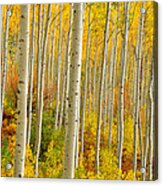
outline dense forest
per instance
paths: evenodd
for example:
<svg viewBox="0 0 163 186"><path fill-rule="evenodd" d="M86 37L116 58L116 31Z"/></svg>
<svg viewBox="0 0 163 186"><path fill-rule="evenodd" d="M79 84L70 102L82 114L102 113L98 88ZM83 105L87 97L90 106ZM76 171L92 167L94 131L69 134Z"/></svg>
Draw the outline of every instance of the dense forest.
<svg viewBox="0 0 163 186"><path fill-rule="evenodd" d="M6 5L0 6L0 86L0 111L1 139L2 144L1 153L1 171L3 177L28 177L51 178L68 178L124 180L157 180L157 114L156 85L157 75L155 70L156 66L157 42L157 4L153 2L105 2L100 3L39 4L23 5Z"/></svg>

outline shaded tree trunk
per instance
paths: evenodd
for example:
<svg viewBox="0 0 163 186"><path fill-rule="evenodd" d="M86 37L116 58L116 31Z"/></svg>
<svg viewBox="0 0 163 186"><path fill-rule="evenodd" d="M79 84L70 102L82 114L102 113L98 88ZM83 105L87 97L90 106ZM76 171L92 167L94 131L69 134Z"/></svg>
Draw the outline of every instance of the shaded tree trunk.
<svg viewBox="0 0 163 186"><path fill-rule="evenodd" d="M67 60L67 65L66 67L67 71L66 78L66 82L65 101L66 105L65 103L65 125L67 128L68 122L68 108L69 98L68 100L69 94L69 90L70 74L70 66L71 50L71 38L72 28L73 8L73 4L71 4L70 7L70 12L69 27L68 35L67 40L67 52L66 56L67 56L66 62Z"/></svg>
<svg viewBox="0 0 163 186"><path fill-rule="evenodd" d="M61 64L60 66L62 59L62 6L64 5L60 4L60 24L59 22L60 26L59 31L58 46L58 61L57 66L58 64L57 79L57 87L56 102L56 110L55 121L54 128L57 129L58 127L58 122L59 110L59 106L60 90L60 68Z"/></svg>
<svg viewBox="0 0 163 186"><path fill-rule="evenodd" d="M108 57L108 46L109 30L110 11L111 7L111 3L107 3L107 7L106 20L105 24L104 39L104 47L103 56L102 66L101 77L100 86L99 95L98 116L97 122L96 137L96 153L95 158L96 158L95 162L96 168L96 173L99 174L99 167L100 149L100 142L101 126L102 120L101 122L102 116L102 104L104 89L104 78L106 69L106 65Z"/></svg>
<svg viewBox="0 0 163 186"><path fill-rule="evenodd" d="M85 70L85 75L84 84L83 91L84 95L83 100L82 110L81 123L81 153L83 157L84 149L84 130L85 120L86 108L87 94L88 78L88 74L89 60L90 44L90 31L91 33L90 26L91 11L91 7L89 7L88 20L88 32L87 37L86 52L86 60L85 65L86 63Z"/></svg>
<svg viewBox="0 0 163 186"><path fill-rule="evenodd" d="M36 157L35 172L36 178L38 175L38 162L40 151L41 141L42 125L43 106L44 89L44 79L46 68L46 54L47 48L48 34L50 22L51 10L51 5L48 5L48 13L46 22L45 31L44 41L43 48L42 58L42 62L40 83L40 91L39 108L37 117L36 130L36 140L35 147Z"/></svg>
<svg viewBox="0 0 163 186"><path fill-rule="evenodd" d="M109 129L108 144L110 148L112 137L112 126L113 118L114 102L114 90L116 74L116 69L117 53L117 46L118 42L117 44L118 38L118 23L116 26L115 33L116 34L111 37L113 37L112 44L113 46L112 57L110 65L110 76L109 80L110 78L109 89L109 99L108 104L109 102L108 110L108 114L109 114L108 118L109 122ZM118 6L117 11L118 13L117 18L117 24L118 22L120 15L120 10L118 9L120 9Z"/></svg>
<svg viewBox="0 0 163 186"><path fill-rule="evenodd" d="M32 115L32 108L33 92L33 79L34 63L35 49L35 45L34 47L35 41L35 17L36 5L33 5L33 13L32 28L31 44L32 48L31 46L30 59L30 66L29 70L30 68L29 79L29 100L28 115L29 113L28 120L28 128L27 132L28 130L27 142L28 146L30 144L31 132Z"/></svg>
<svg viewBox="0 0 163 186"><path fill-rule="evenodd" d="M154 115L154 64L153 55L152 53L151 68L151 74L150 91L150 118L149 135L149 180L153 180L153 164L154 148L154 118L155 120Z"/></svg>
<svg viewBox="0 0 163 186"><path fill-rule="evenodd" d="M128 38L129 20L129 7L130 3L129 2L125 2L124 6L125 18L124 38L122 44L123 50L121 62L120 83L119 86L120 86L119 103L119 108L118 113L119 115L118 120L118 124L120 127L120 131L118 151L118 168L121 169L122 165L122 154L123 150L124 134L124 88L126 72L127 58L128 42Z"/></svg>
<svg viewBox="0 0 163 186"><path fill-rule="evenodd" d="M139 111L140 113L140 101L141 93L140 89L141 83L141 73L142 55L142 45L143 33L144 21L143 17L140 17L139 21L138 36L138 42L137 55L135 73L135 81L134 96L134 140L134 154L133 165L134 179L136 179L137 163L137 139L138 135L137 133L139 128L139 136L140 148L141 162L142 160L142 153L143 155L142 148L142 134L140 120Z"/></svg>
<svg viewBox="0 0 163 186"><path fill-rule="evenodd" d="M44 37L42 35L42 30L40 29L44 29L42 27L42 5L40 5L42 4L38 5L38 15L39 13L38 18L38 35L37 44L38 48L37 59L37 91L36 89L37 99L36 97L37 101L37 113L39 110L39 105L40 101L39 103L40 95L40 82L41 70L42 54L42 39L40 38ZM39 113L36 114L39 115ZM36 129L37 131L37 126Z"/></svg>

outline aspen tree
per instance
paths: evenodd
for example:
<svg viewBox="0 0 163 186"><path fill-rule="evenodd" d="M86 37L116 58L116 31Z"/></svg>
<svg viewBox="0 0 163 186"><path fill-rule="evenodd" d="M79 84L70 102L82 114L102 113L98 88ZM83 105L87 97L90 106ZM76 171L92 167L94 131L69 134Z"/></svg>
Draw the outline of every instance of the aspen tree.
<svg viewBox="0 0 163 186"><path fill-rule="evenodd" d="M134 154L133 165L134 179L136 179L137 161L137 138L138 126L140 131L139 134L140 138L142 138L141 136L141 132L139 116L140 102L140 88L141 80L140 75L141 71L142 53L142 47L143 33L144 21L143 17L140 17L139 20L138 37L137 54L136 66L135 71L135 81L134 96ZM140 139L140 145L142 146L142 139ZM142 147L140 147L140 151L142 148ZM141 151L141 155L142 157L142 153ZM142 162L142 159L141 160Z"/></svg>
<svg viewBox="0 0 163 186"><path fill-rule="evenodd" d="M54 19L54 28L52 36L52 40L51 55L51 78L53 85L54 83L54 69L55 55L55 51L56 37L56 19ZM57 11L58 7L56 4L56 8L55 11L56 9L56 14L54 15L57 15Z"/></svg>
<svg viewBox="0 0 163 186"><path fill-rule="evenodd" d="M123 44L122 42L123 52L121 62L120 82L119 87L120 85L119 103L119 109L118 111L119 115L118 122L120 127L120 131L118 151L118 168L121 169L122 165L122 154L123 150L124 134L124 88L126 72L127 57L128 43L128 38L129 20L129 7L130 3L129 2L125 2L124 6L125 18L125 22L124 35Z"/></svg>
<svg viewBox="0 0 163 186"><path fill-rule="evenodd" d="M54 128L57 129L58 127L58 120L59 110L59 106L60 90L60 70L61 64L60 66L62 59L62 9L63 7L62 6L64 5L60 4L60 16L59 31L58 46L58 60L57 67L58 65L57 76L57 87L56 102L56 108L55 121Z"/></svg>
<svg viewBox="0 0 163 186"><path fill-rule="evenodd" d="M42 53L42 47L41 38L43 37L42 34L41 29L43 29L42 26L42 5L40 5L42 4L38 5L38 15L39 13L38 18L38 35L37 44L38 48L37 59L37 88L36 93L37 91L36 95L37 93L37 112L40 112L39 111L39 107L40 91L40 81L41 71ZM38 116L39 113L38 113L37 113Z"/></svg>
<svg viewBox="0 0 163 186"><path fill-rule="evenodd" d="M85 74L84 85L83 90L84 94L83 101L82 109L81 124L81 153L83 156L84 148L84 126L85 122L86 106L87 94L88 78L88 74L89 60L90 44L90 35L91 29L90 29L91 13L91 6L89 7L88 20L88 27L87 42L86 47L87 45L86 50L86 59Z"/></svg>
<svg viewBox="0 0 163 186"><path fill-rule="evenodd" d="M111 145L112 135L112 126L113 118L114 102L114 90L116 74L116 68L117 54L117 50L118 34L118 23L120 15L119 5L116 6L118 6L117 9L117 22L115 30L115 34L113 34L112 38L113 36L112 42L113 46L112 57L110 65L110 75L109 80L110 78L109 87L109 99L108 104L109 104L108 108L108 112L109 116L108 115L109 123L109 130L108 143L109 147Z"/></svg>
<svg viewBox="0 0 163 186"><path fill-rule="evenodd" d="M80 113L81 109L80 111L81 99L81 87L79 93L79 94L77 102L77 105L79 105L78 108L77 112L78 116L77 114L78 120L76 132L76 136L77 134L76 138L76 142L75 157L75 168L78 168L79 162L79 140L80 126L81 128L80 122L81 118L80 120ZM85 17L85 13L86 3L83 3L83 12L82 10L83 23L84 25Z"/></svg>
<svg viewBox="0 0 163 186"><path fill-rule="evenodd" d="M104 38L104 48L103 52L102 61L101 78L99 92L99 97L98 102L99 100L98 111L97 127L96 132L96 157L95 155L96 161L95 163L96 167L96 173L99 174L99 169L100 149L100 134L101 126L102 120L101 122L102 114L102 104L104 89L104 77L106 69L106 64L108 59L107 58L108 50L108 46L109 30L110 11L111 7L111 3L107 3L107 9L105 25Z"/></svg>
<svg viewBox="0 0 163 186"><path fill-rule="evenodd" d="M142 82L143 84L143 76L142 78L143 74L143 50L144 52L143 47L144 49L143 44L144 28L144 13L141 13L140 19L141 23L139 24L141 24L140 37L140 44L139 48L140 52L139 51L139 56L138 60L140 60L139 69L140 73L139 71L139 80L138 78L139 82L138 83L139 93L138 97L139 101L139 109L138 107L139 112L138 129L139 138L140 152L141 167L143 167L143 143L142 128L142 124L140 112L141 108L142 96L144 96L140 93L142 93L143 86ZM144 3L142 3L142 8L140 9L144 9Z"/></svg>
<svg viewBox="0 0 163 186"><path fill-rule="evenodd" d="M1 103L2 101L1 105L2 104L1 106L2 112L3 114L3 104L5 96L5 92L6 82L7 74L8 58L8 46L9 30L9 20L11 15L10 6L9 4L7 9L6 16L6 24L5 22L6 27L5 30L6 28L4 43L5 41L4 46L4 51L5 49L4 56L4 61L3 68L2 83Z"/></svg>
<svg viewBox="0 0 163 186"><path fill-rule="evenodd" d="M19 80L18 81L18 119L16 133L16 142L15 155L15 159L14 176L17 177L24 177L24 167L25 159L26 143L27 123L27 103L28 83L28 66L29 46L29 29L30 5L21 5L20 14L20 33L19 38L18 59L18 65L19 63L18 76Z"/></svg>
<svg viewBox="0 0 163 186"><path fill-rule="evenodd" d="M41 70L40 87L40 91L39 108L37 117L36 130L36 139L35 148L36 156L35 173L36 177L38 177L38 162L40 151L41 142L42 124L43 107L44 89L44 79L46 68L46 55L47 47L48 35L50 22L51 12L51 6L53 5L48 5L48 12L46 20L45 32L43 48Z"/></svg>
<svg viewBox="0 0 163 186"><path fill-rule="evenodd" d="M70 74L70 66L71 50L71 40L72 28L73 8L73 4L70 4L70 10L69 15L70 13L69 23L69 27L67 39L67 49L66 53L67 51L66 55L67 59L66 57L67 65L66 67L67 71L66 78L66 82L65 101L66 105L65 103L65 125L67 128L68 122L68 104L69 90Z"/></svg>
<svg viewBox="0 0 163 186"><path fill-rule="evenodd" d="M146 106L145 117L146 118L145 121L145 137L144 142L143 159L143 164L142 168L146 169L145 170L144 174L143 172L142 175L142 179L144 182L146 178L147 166L146 168L147 164L148 149L149 145L149 110L150 112L149 107L149 86L150 82L148 77L149 75L148 65L149 66L147 59L147 56L146 56L144 61L145 65L145 70L144 68L145 74L144 90L145 88L144 92L145 96L144 94L144 101Z"/></svg>
<svg viewBox="0 0 163 186"><path fill-rule="evenodd" d="M107 87L108 83L107 84L108 80L108 54L106 58L107 59L106 68L104 78L104 96L103 100L104 104L103 102L104 106L104 107L103 111L104 109L103 114L103 134L105 134L106 123L107 115L107 109L108 111L107 106L107 101L108 97L107 99L108 95Z"/></svg>
<svg viewBox="0 0 163 186"><path fill-rule="evenodd" d="M66 82L66 72L67 74L66 64L67 60L66 62L67 57L66 54L67 48L65 48L65 58L63 64L63 79L62 77L63 80L62 89L61 104L60 114L59 123L59 129L61 129L62 125L63 117L63 113L65 101L65 96Z"/></svg>
<svg viewBox="0 0 163 186"><path fill-rule="evenodd" d="M92 107L94 112L95 110L95 109L96 103L95 105L96 101L96 81L97 67L97 63L96 65L97 61L98 49L97 40L97 36L95 36L95 45L96 47L94 57L94 63L93 78L93 98Z"/></svg>
<svg viewBox="0 0 163 186"><path fill-rule="evenodd" d="M153 180L153 174L154 176L153 168L153 164L154 148L154 62L153 55L155 54L152 54L151 67L151 76L150 89L150 93L149 91L150 95L150 118L149 135L149 180Z"/></svg>
<svg viewBox="0 0 163 186"><path fill-rule="evenodd" d="M91 47L92 45L91 44L92 42L90 38L90 47L86 49L89 50L89 54L88 67L88 86L87 84L88 88L88 117L90 115L91 109L91 95L92 89L91 91L92 85L92 80L91 82L92 75L91 62L90 58L91 60L91 54L92 56L91 51Z"/></svg>
<svg viewBox="0 0 163 186"><path fill-rule="evenodd" d="M68 123L67 134L65 144L64 162L63 171L63 177L66 178L74 178L75 155L76 140L77 126L79 118L78 117L78 110L80 105L78 104L80 92L81 71L82 59L82 41L83 21L82 19L83 15L83 3L74 3L73 6L73 15L72 36L72 50L71 59L70 80L70 84L69 95L68 99L69 99L68 119Z"/></svg>
<svg viewBox="0 0 163 186"><path fill-rule="evenodd" d="M35 41L35 17L36 5L33 5L33 12L32 27L31 44L32 48L31 46L30 57L30 62L29 67L30 65L29 70L30 68L29 77L29 100L28 115L29 113L28 120L28 129L27 142L28 146L30 144L31 132L32 115L32 108L33 92L33 79L34 63L35 49L35 45L34 47Z"/></svg>

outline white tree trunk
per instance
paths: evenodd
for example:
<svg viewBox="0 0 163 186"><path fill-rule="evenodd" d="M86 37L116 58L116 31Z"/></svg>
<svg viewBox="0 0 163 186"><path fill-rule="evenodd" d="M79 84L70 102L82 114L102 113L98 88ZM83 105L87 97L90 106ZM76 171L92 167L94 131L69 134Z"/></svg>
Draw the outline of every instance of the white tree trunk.
<svg viewBox="0 0 163 186"><path fill-rule="evenodd" d="M118 166L120 170L122 166L122 154L123 150L124 134L124 88L126 72L127 59L128 45L128 38L129 20L129 7L130 3L129 2L125 2L124 6L125 12L125 25L124 34L124 38L122 46L123 48L123 52L121 61L120 84L119 104L119 112L118 110L119 116L119 121L118 121L120 128L120 134L118 152Z"/></svg>
<svg viewBox="0 0 163 186"><path fill-rule="evenodd" d="M140 110L140 94L141 94L140 90L141 78L140 79L141 74L141 70L142 52L142 47L143 33L144 21L143 17L140 17L139 22L138 35L138 39L137 54L136 54L138 59L136 59L135 77L135 81L134 96L134 154L133 165L134 179L136 179L137 163L137 137L138 128L139 126L140 148L141 162L142 160L142 155L143 153L141 149L142 149L142 143L141 128L139 112Z"/></svg>
<svg viewBox="0 0 163 186"><path fill-rule="evenodd" d="M71 50L71 40L72 28L73 8L73 4L71 4L70 7L70 11L69 26L68 36L67 41L68 39L67 44L67 55L66 53L67 59L66 58L67 63L67 67L66 65L67 70L66 79L66 83L65 102L66 103L65 108L65 125L67 128L68 122L68 108L69 98L68 100L69 94L69 90L70 74L70 66Z"/></svg>
<svg viewBox="0 0 163 186"><path fill-rule="evenodd" d="M15 155L15 159L14 176L17 177L23 177L24 175L24 166L25 158L26 142L27 122L27 103L28 83L28 66L29 46L29 28L30 9L30 5L21 5L20 14L20 35L18 53L18 62L19 66L18 77L19 78L18 83L18 118L16 134L16 142Z"/></svg>
<svg viewBox="0 0 163 186"><path fill-rule="evenodd" d="M63 79L62 89L61 104L60 114L59 123L59 129L61 129L63 121L63 115L65 100L65 96L66 82L66 76L67 70L66 66L67 60L66 62L67 57L66 54L67 48L65 48L65 58L63 64L63 76L62 81ZM68 40L67 42L69 42Z"/></svg>
<svg viewBox="0 0 163 186"><path fill-rule="evenodd" d="M79 120L78 114L78 110L80 106L78 100L79 102L80 88L81 75L82 55L82 41L83 21L82 19L83 15L83 3L74 3L73 8L73 16L72 37L72 51L71 60L70 79L69 100L68 121L67 136L65 143L64 163L63 172L63 177L66 178L74 178L75 154L76 140L77 127Z"/></svg>
<svg viewBox="0 0 163 186"><path fill-rule="evenodd" d="M115 33L116 34L111 37L113 37L112 44L113 46L112 57L110 65L110 74L109 91L109 98L108 105L109 103L108 111L109 117L108 115L109 125L109 129L108 144L110 148L112 137L112 126L113 118L114 102L114 90L116 74L116 69L117 53L117 49L118 33L118 24L116 26ZM117 18L117 24L119 20L120 15L119 4L117 10L118 13Z"/></svg>
<svg viewBox="0 0 163 186"><path fill-rule="evenodd" d="M89 60L90 44L90 23L91 11L91 7L89 8L88 21L88 32L87 37L86 52L86 61L85 72L84 87L83 91L84 95L83 100L82 110L81 123L81 153L83 156L84 148L84 128L85 122L86 106L87 94L88 78L88 66Z"/></svg>
<svg viewBox="0 0 163 186"><path fill-rule="evenodd" d="M28 120L28 128L27 143L29 146L30 142L31 132L32 114L32 108L33 92L33 78L34 64L35 48L35 44L34 46L35 42L35 17L36 5L33 5L33 13L32 28L31 44L30 60L30 66L29 81L29 100L28 115L29 113Z"/></svg>
<svg viewBox="0 0 163 186"><path fill-rule="evenodd" d="M97 61L98 49L97 40L97 36L95 36L96 40L95 38L96 51L95 49L94 60L94 64L93 79L93 100L92 107L94 112L95 112L96 102L96 80L97 66L96 68L97 64L96 66Z"/></svg>
<svg viewBox="0 0 163 186"><path fill-rule="evenodd" d="M54 28L52 38L52 46L51 50L52 48L51 52L52 56L51 61L51 78L53 85L54 83L54 69L55 55L55 51L56 37L56 18L54 21ZM57 10L58 6L56 4L56 14L55 15L59 14L57 12Z"/></svg>
<svg viewBox="0 0 163 186"><path fill-rule="evenodd" d="M149 135L149 180L153 180L153 164L154 148L154 118L155 120L154 115L154 62L153 57L152 55L151 66L151 75L150 90L150 120Z"/></svg>
<svg viewBox="0 0 163 186"><path fill-rule="evenodd" d="M99 97L98 102L99 100L98 111L97 127L96 132L96 158L95 162L96 168L96 173L99 174L99 169L100 149L100 139L102 118L102 104L104 89L104 79L106 68L106 64L108 60L108 47L109 29L110 13L111 7L111 3L107 3L107 7L106 20L105 24L104 41L104 49L102 58L103 58L102 64L101 79L99 91Z"/></svg>
<svg viewBox="0 0 163 186"><path fill-rule="evenodd" d="M58 46L58 61L57 66L58 64L57 79L57 87L56 102L56 108L55 121L54 128L57 129L58 127L58 120L59 110L59 106L60 90L60 70L61 64L60 66L62 59L62 6L64 5L60 4L60 21L59 26L60 24L59 31Z"/></svg>
<svg viewBox="0 0 163 186"><path fill-rule="evenodd" d="M41 141L42 125L43 106L44 90L44 79L46 68L46 56L48 36L49 27L50 23L51 11L51 6L53 5L48 5L48 13L46 21L45 32L43 48L42 59L41 77L40 80L40 91L39 108L37 117L36 130L36 146L35 144L36 150L35 148L36 154L36 163L35 172L36 178L38 175L38 162L40 151Z"/></svg>
<svg viewBox="0 0 163 186"><path fill-rule="evenodd" d="M38 5L38 15L39 13L38 18L38 34L37 45L38 49L37 58L37 94L36 92L37 96L37 112L39 111L39 107L40 91L40 82L41 70L42 54L42 47L41 36L43 37L41 33L41 29L43 29L42 26L42 5L40 5L42 4ZM39 114L38 112L37 115Z"/></svg>

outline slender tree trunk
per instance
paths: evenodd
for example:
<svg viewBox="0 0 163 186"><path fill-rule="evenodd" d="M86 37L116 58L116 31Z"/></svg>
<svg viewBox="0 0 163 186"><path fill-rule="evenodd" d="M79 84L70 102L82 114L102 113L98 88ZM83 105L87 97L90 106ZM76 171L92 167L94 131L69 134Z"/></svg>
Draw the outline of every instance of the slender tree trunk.
<svg viewBox="0 0 163 186"><path fill-rule="evenodd" d="M88 117L90 115L91 111L91 95L92 89L91 91L92 85L92 79L91 81L92 76L91 73L92 75L91 63L91 59L90 61L91 55L91 39L90 40L90 47L86 49L89 50L88 66L88 85L87 83L88 89ZM90 37L91 38L91 35Z"/></svg>
<svg viewBox="0 0 163 186"><path fill-rule="evenodd" d="M103 97L104 104L103 119L103 134L105 135L106 124L107 114L108 109L107 108L107 99L108 95L107 86L108 82L107 84L108 80L108 60L107 58L106 68L104 78L104 99Z"/></svg>
<svg viewBox="0 0 163 186"><path fill-rule="evenodd" d="M21 5L20 14L20 33L19 46L18 59L19 65L18 78L19 78L18 85L18 120L16 134L16 142L15 155L15 159L14 176L17 177L24 177L24 167L25 157L26 143L27 123L27 103L28 83L28 66L29 46L29 29L30 5Z"/></svg>
<svg viewBox="0 0 163 186"><path fill-rule="evenodd" d="M69 100L68 120L68 124L67 133L65 144L64 162L63 175L64 178L74 178L74 174L75 156L76 139L77 125L79 120L78 115L78 110L80 106L78 104L80 92L81 71L82 59L82 40L83 20L82 21L83 13L83 3L74 3L73 12L73 16L72 37L72 50L70 75L70 79Z"/></svg>
<svg viewBox="0 0 163 186"><path fill-rule="evenodd" d="M42 125L43 106L44 90L44 79L46 68L46 54L47 48L48 34L50 22L51 10L51 6L53 5L48 5L48 13L46 22L45 31L44 42L43 46L42 61L41 75L40 82L40 91L39 108L37 117L36 130L36 146L35 144L36 150L36 161L35 174L37 178L38 176L38 162L40 151L41 141Z"/></svg>
<svg viewBox="0 0 163 186"><path fill-rule="evenodd" d="M143 43L144 27L144 14L141 14L141 18L140 22L141 20L140 41L140 45L139 50L140 48L139 57L140 62L139 71L139 81L138 83L139 93L138 97L139 101L139 109L138 107L139 112L138 125L139 139L140 153L141 167L143 167L143 142L142 125L141 114L140 114L142 98L143 95L141 94L142 92L143 84L142 86L143 80L143 76L142 78L143 74ZM144 8L144 3L142 3L142 8ZM143 177L143 174L142 175Z"/></svg>
<svg viewBox="0 0 163 186"><path fill-rule="evenodd" d="M29 102L28 115L29 113L28 120L28 128L27 132L28 131L27 142L28 146L30 143L31 131L32 115L32 108L33 92L33 78L34 64L35 48L35 44L34 46L35 42L35 17L36 5L33 5L33 13L32 28L31 44L30 64L29 82Z"/></svg>
<svg viewBox="0 0 163 186"><path fill-rule="evenodd" d="M3 105L5 94L5 90L6 84L7 74L8 58L8 46L9 30L9 19L11 15L10 6L9 4L7 9L6 16L6 24L5 22L6 28L5 38L4 41L5 39L4 48L5 52L4 53L4 60L3 69L2 84L2 91L1 100L2 100L1 102L2 106L1 104L2 114L3 112L3 107L4 103Z"/></svg>
<svg viewBox="0 0 163 186"><path fill-rule="evenodd" d="M37 112L39 112L39 107L40 91L40 82L41 70L42 54L42 45L41 36L43 37L41 33L42 33L41 30L42 28L43 30L42 25L42 5L40 5L42 4L38 5L38 13L39 11L38 19L38 38L37 43L38 47L37 60L38 60L37 63L37 94L36 92L37 96ZM36 114L39 115L39 113ZM37 131L37 126L36 129Z"/></svg>
<svg viewBox="0 0 163 186"><path fill-rule="evenodd" d="M119 112L118 110L119 116L119 124L118 124L120 127L120 138L118 150L118 168L121 169L122 165L122 155L123 151L124 133L124 88L126 72L127 59L128 43L128 38L129 20L129 7L130 3L129 2L125 2L124 6L125 10L125 21L124 38L122 46L123 48L123 53L121 61L120 84L119 104Z"/></svg>
<svg viewBox="0 0 163 186"><path fill-rule="evenodd" d="M61 129L63 121L63 113L64 109L65 97L66 81L66 75L67 71L66 66L67 60L66 62L67 57L66 54L67 48L65 48L65 57L63 65L63 76L62 80L63 78L62 90L61 105L60 113L59 124L59 129Z"/></svg>
<svg viewBox="0 0 163 186"><path fill-rule="evenodd" d="M102 120L101 122L102 116L102 104L104 88L104 77L106 69L106 64L108 60L108 46L109 30L109 23L110 17L111 3L107 3L107 7L106 20L105 24L104 39L104 50L102 58L103 56L103 61L101 74L101 78L99 94L98 116L97 122L96 139L96 163L95 161L96 169L96 173L99 174L99 169L100 149L100 132L101 126Z"/></svg>
<svg viewBox="0 0 163 186"><path fill-rule="evenodd" d="M151 68L151 75L150 90L150 119L149 134L149 180L153 180L153 163L154 147L154 121L155 117L154 119L154 64L153 55L152 53Z"/></svg>
<svg viewBox="0 0 163 186"><path fill-rule="evenodd" d="M94 64L93 79L93 96L92 107L94 112L95 112L96 102L96 77L97 69L96 65L97 61L98 50L97 41L96 43L97 37L95 40L95 42L96 48L94 58ZM98 36L94 36L96 37Z"/></svg>
<svg viewBox="0 0 163 186"><path fill-rule="evenodd" d="M134 154L133 165L134 179L136 179L137 163L137 134L139 128L139 134L140 148L141 162L142 160L142 153L143 155L142 148L142 139L141 128L139 112L140 112L140 88L141 80L140 75L141 77L141 72L142 54L142 46L143 34L144 20L141 16L139 21L138 36L137 56L138 58L136 61L135 78L135 84L134 93L135 91L134 100Z"/></svg>
<svg viewBox="0 0 163 186"><path fill-rule="evenodd" d="M147 92L146 96L147 94L146 101L146 121L145 125L146 123L145 130L145 137L144 150L143 163L143 167L141 167L145 169L145 171L146 172L142 173L142 178L144 182L146 180L147 166L147 158L148 154L149 142L149 124L150 120L149 118L150 114L149 105L149 95Z"/></svg>
<svg viewBox="0 0 163 186"><path fill-rule="evenodd" d="M51 52L52 56L51 61L51 78L53 85L54 83L54 69L55 55L55 51L56 37L56 18L54 21L54 28L52 38L52 46L51 50L52 48ZM56 6L56 14L55 15L59 14L57 12L57 10L58 6Z"/></svg>
<svg viewBox="0 0 163 186"><path fill-rule="evenodd" d="M115 36L112 36L113 38L112 42L113 46L113 50L112 57L110 65L110 76L109 95L109 99L108 103L109 103L108 111L109 117L108 115L109 123L109 129L108 144L110 148L112 137L112 126L113 118L114 102L114 90L116 74L116 69L117 53L117 49L118 33L118 24L116 25ZM118 6L117 11L118 11L117 22L117 24L120 16L119 11L120 11Z"/></svg>
<svg viewBox="0 0 163 186"><path fill-rule="evenodd" d="M83 102L82 109L81 124L81 153L83 157L84 149L84 128L85 122L86 106L87 94L88 78L88 71L89 55L90 49L89 51L90 47L90 25L91 11L91 7L89 8L88 21L88 27L87 42L86 47L87 45L86 50L86 61L85 72L84 87L83 91L84 93Z"/></svg>
<svg viewBox="0 0 163 186"><path fill-rule="evenodd" d="M101 52L100 57L100 58L98 70L98 76L97 77L99 78L96 78L96 99L95 97L96 101L95 103L96 109L97 114L98 112L98 107L99 99L100 85L101 78L102 68L103 58L102 60L103 50L102 48L100 54Z"/></svg>
<svg viewBox="0 0 163 186"><path fill-rule="evenodd" d="M64 5L60 4L60 24L59 22L60 26L59 31L58 46L58 64L57 79L57 88L56 103L56 109L55 122L54 126L56 130L58 127L58 120L59 110L59 106L60 90L60 68L61 64L60 66L62 59L62 6Z"/></svg>
<svg viewBox="0 0 163 186"><path fill-rule="evenodd" d="M71 50L71 40L72 26L72 22L73 8L73 4L71 4L70 7L70 12L69 27L68 35L67 40L67 55L66 53L67 59L66 57L67 65L66 67L67 71L66 78L66 82L65 101L66 105L65 103L65 125L67 128L68 122L68 108L69 98L68 100L69 94L69 90L70 74L70 66Z"/></svg>

